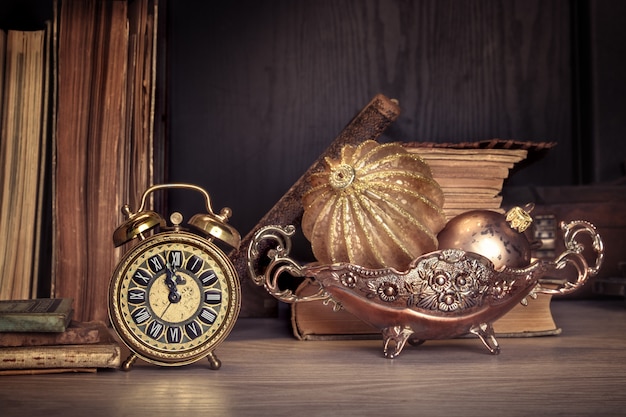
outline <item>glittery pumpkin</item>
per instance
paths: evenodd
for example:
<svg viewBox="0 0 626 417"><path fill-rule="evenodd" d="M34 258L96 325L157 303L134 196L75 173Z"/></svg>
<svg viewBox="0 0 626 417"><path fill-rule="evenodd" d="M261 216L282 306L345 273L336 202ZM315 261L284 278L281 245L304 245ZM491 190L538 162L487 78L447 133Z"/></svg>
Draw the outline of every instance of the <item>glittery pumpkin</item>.
<svg viewBox="0 0 626 417"><path fill-rule="evenodd" d="M423 254L437 249L437 233L445 226L445 216L442 209L444 196L439 184L433 179L428 165L417 155L406 151L401 145L394 143L382 144L369 140L357 146L347 145L343 147L338 160L326 158L325 170L312 174L309 178L311 189L306 192L302 199L304 210L302 228L304 235L311 243L313 252L317 260L322 263L347 262L370 268L390 267L402 270L415 258Z"/></svg>

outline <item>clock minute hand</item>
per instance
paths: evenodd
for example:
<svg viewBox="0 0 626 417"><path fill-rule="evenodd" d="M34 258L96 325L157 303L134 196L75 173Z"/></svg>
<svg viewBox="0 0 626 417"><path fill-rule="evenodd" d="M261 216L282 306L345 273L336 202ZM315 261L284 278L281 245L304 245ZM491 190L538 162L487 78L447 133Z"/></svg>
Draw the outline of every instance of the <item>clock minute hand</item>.
<svg viewBox="0 0 626 417"><path fill-rule="evenodd" d="M172 304L171 300L166 307L159 316L162 320L164 318L165 314L169 308Z"/></svg>

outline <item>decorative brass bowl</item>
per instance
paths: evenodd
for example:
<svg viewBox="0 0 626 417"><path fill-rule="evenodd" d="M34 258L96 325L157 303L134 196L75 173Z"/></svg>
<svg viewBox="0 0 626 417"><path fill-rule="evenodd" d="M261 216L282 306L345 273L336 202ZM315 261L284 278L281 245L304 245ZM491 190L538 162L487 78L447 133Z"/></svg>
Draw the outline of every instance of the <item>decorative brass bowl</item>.
<svg viewBox="0 0 626 417"><path fill-rule="evenodd" d="M598 272L602 262L604 251L602 240L591 223L578 220L561 224L565 245L565 251L552 261L536 260L521 268L503 266L497 269L489 259L479 254L458 249L437 250L420 256L414 260L406 271L398 271L392 268L371 269L348 263L301 265L289 257L291 238L295 231L293 226L267 226L257 231L248 249L248 264L251 276L257 285L263 285L270 294L281 301L289 303L323 300L334 303L334 309L343 308L382 332L385 358L393 358L400 354L406 343L419 344L426 340L451 338L475 333L492 354L499 354L500 348L494 334L492 323L530 295L539 293L554 294L566 294L576 291L592 276ZM288 289L279 289L278 279L285 273L298 277L312 277L319 285L319 291L309 297L299 297ZM575 280L565 280L559 288L545 288L539 280L546 275L562 272L567 265L572 265L578 273ZM590 267L583 253L584 246L578 239L585 234L590 236L595 257L594 265ZM265 255L270 259L263 272L258 270Z"/></svg>

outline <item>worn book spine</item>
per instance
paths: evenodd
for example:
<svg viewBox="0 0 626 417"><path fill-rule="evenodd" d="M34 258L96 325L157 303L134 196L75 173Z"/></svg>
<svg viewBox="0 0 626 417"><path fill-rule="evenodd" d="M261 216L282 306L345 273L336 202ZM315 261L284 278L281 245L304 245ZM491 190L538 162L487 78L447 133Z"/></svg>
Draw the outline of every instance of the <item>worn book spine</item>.
<svg viewBox="0 0 626 417"><path fill-rule="evenodd" d="M551 307L552 295L546 294L538 294L536 298L527 298L528 305L520 304L516 306L493 324L495 334L501 337L527 337L556 335L560 334L562 330L557 325L553 317Z"/></svg>
<svg viewBox="0 0 626 417"><path fill-rule="evenodd" d="M57 299L8 300L0 301L0 332L61 332L65 331L72 318L73 309L72 308L73 300L69 298L59 298Z"/></svg>
<svg viewBox="0 0 626 417"><path fill-rule="evenodd" d="M0 370L0 376L30 375L56 374L63 373L97 373L97 368L47 368L45 369L14 369Z"/></svg>
<svg viewBox="0 0 626 417"><path fill-rule="evenodd" d="M5 84L0 94L2 105L0 137L0 211L4 214L0 220L0 300L29 298L36 290L36 271L37 253L34 249L39 237L38 232L42 212L38 210L42 202L40 198L40 183L47 165L42 163L47 141L42 123L43 117L48 111L45 95L44 79L47 55L45 42L46 36L45 30L24 31L20 30L9 30L6 37L4 61L4 79L0 79Z"/></svg>
<svg viewBox="0 0 626 417"><path fill-rule="evenodd" d="M154 122L152 109L155 91L153 87L154 73L152 54L157 52L151 42L156 35L155 15L158 2L149 0L104 2L100 1L64 0L58 3L57 21L57 108L54 167L52 171L54 192L52 210L54 251L52 295L58 297L71 297L75 299L75 319L81 321L108 320L107 305L108 283L122 252L111 243L111 233L124 220L120 208L124 203L136 208L135 200L155 179L152 167L154 152L151 133Z"/></svg>
<svg viewBox="0 0 626 417"><path fill-rule="evenodd" d="M72 321L64 332L0 332L0 347L37 346L63 345L78 344L92 344L100 342L102 338L101 335L107 335L108 330L103 322L78 322Z"/></svg>
<svg viewBox="0 0 626 417"><path fill-rule="evenodd" d="M114 368L119 366L121 353L119 345L114 342L80 345L39 346L19 347L10 347L0 348L0 369L45 369L62 368L66 369L75 368Z"/></svg>

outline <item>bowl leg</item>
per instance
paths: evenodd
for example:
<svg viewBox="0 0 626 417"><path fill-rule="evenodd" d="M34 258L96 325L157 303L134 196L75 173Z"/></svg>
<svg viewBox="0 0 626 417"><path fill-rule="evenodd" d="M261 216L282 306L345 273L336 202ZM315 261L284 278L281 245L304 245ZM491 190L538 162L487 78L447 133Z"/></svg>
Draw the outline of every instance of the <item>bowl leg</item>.
<svg viewBox="0 0 626 417"><path fill-rule="evenodd" d="M393 359L400 354L410 336L414 333L409 327L395 326L382 329L382 333L384 344L384 356L389 359Z"/></svg>
<svg viewBox="0 0 626 417"><path fill-rule="evenodd" d="M500 353L500 347L498 342L495 336L493 327L491 323L483 323L478 325L471 328L469 332L478 336L482 342L492 354L496 355Z"/></svg>

